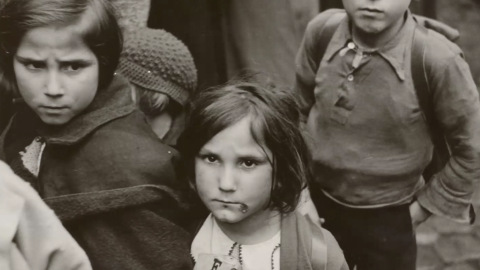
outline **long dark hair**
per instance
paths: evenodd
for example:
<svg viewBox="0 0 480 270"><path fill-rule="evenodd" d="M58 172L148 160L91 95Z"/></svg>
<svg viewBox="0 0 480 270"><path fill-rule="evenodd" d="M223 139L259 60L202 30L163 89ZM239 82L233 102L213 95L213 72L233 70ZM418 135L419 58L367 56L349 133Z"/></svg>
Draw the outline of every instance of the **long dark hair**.
<svg viewBox="0 0 480 270"><path fill-rule="evenodd" d="M273 154L273 158L270 162L273 169L273 178L269 206L283 213L289 213L296 209L302 191L310 180L308 149L299 128L300 112L295 99L290 91L274 87L266 87L255 82L237 81L219 87L208 89L197 94L193 97L189 109L189 118L184 132L179 140L179 150L183 154L186 176L191 186L195 186L194 171L194 161L200 150L208 141L221 131L248 116L252 116L254 120L251 127L252 136L260 146L266 146Z"/></svg>

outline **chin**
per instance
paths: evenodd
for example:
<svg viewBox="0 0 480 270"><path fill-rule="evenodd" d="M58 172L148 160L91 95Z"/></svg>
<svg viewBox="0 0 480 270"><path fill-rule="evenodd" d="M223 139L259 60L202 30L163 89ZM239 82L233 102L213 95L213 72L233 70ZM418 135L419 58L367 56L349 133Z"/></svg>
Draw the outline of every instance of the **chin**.
<svg viewBox="0 0 480 270"><path fill-rule="evenodd" d="M246 217L239 215L241 214L234 213L232 212L227 209L225 210L218 210L212 211L212 215L214 216L216 220L225 223L236 223L241 221Z"/></svg>
<svg viewBox="0 0 480 270"><path fill-rule="evenodd" d="M369 22L362 21L360 21L356 23L357 29L358 29L362 30L360 31L366 34L377 34L381 32L385 29L385 27L376 22L368 21Z"/></svg>
<svg viewBox="0 0 480 270"><path fill-rule="evenodd" d="M69 122L70 120L71 119L64 118L60 118L54 117L56 118L48 117L41 117L41 119L45 124L54 126L58 126L63 125Z"/></svg>

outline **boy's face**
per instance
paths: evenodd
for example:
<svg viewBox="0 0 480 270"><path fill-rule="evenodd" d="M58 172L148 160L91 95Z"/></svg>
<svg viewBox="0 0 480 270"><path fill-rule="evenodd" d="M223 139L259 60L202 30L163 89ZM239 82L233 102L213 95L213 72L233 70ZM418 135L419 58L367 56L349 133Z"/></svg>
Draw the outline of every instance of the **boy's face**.
<svg viewBox="0 0 480 270"><path fill-rule="evenodd" d="M352 21L353 26L365 33L370 34L376 34L380 33L394 24L400 19L408 8L411 0L343 0L344 7Z"/></svg>

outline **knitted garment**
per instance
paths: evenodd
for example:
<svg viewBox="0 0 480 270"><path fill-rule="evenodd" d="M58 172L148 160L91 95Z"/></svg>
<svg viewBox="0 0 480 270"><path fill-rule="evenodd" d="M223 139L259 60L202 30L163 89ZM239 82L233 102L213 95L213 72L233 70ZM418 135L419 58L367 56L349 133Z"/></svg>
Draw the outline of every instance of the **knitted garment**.
<svg viewBox="0 0 480 270"><path fill-rule="evenodd" d="M42 155L43 152L46 145L45 143L40 140L41 139L36 138L30 145L25 148L25 151L20 152L21 157L24 167L31 173L36 177L38 177L39 172L40 168L40 163Z"/></svg>
<svg viewBox="0 0 480 270"><path fill-rule="evenodd" d="M119 65L119 72L129 79L131 83L149 90L160 92L166 94L181 105L185 105L191 92L196 88L197 80L197 71L192 57L187 47L178 39L171 34L163 30L158 29L138 28L125 34L125 42Z"/></svg>

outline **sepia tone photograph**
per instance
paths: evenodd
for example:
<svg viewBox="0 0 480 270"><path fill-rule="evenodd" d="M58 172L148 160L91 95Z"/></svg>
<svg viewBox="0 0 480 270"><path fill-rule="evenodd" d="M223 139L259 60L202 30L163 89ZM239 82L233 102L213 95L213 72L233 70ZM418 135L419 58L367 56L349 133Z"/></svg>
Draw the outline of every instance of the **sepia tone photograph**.
<svg viewBox="0 0 480 270"><path fill-rule="evenodd" d="M0 270L427 270L480 270L480 167L480 0L0 0Z"/></svg>

